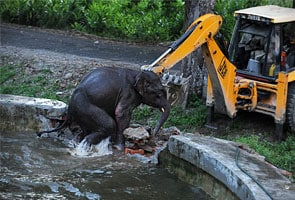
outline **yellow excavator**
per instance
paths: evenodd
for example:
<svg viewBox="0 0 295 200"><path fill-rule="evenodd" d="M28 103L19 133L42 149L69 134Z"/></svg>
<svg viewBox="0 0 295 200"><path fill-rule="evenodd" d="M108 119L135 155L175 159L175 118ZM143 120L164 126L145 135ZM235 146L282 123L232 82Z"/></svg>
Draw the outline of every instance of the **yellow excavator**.
<svg viewBox="0 0 295 200"><path fill-rule="evenodd" d="M236 19L236 23L230 43L227 48L221 48L214 38L218 32L222 24L222 16L213 14L206 14L197 19L192 23L184 34L176 41L157 59L151 64L146 66L142 66L142 70L150 70L160 75L165 73L177 63L189 54L201 46L208 73L208 80L206 104L208 111L207 123L212 123L214 112L228 115L230 118L234 118L239 110L262 113L273 117L275 122L275 136L277 140L283 139L284 127L288 127L291 132L295 132L295 9L270 5L255 7L239 10L234 13Z"/></svg>

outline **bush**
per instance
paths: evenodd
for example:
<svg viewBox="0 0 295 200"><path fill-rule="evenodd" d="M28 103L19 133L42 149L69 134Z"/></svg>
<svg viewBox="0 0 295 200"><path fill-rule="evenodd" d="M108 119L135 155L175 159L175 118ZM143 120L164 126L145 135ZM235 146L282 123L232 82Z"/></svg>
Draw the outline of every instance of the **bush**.
<svg viewBox="0 0 295 200"><path fill-rule="evenodd" d="M121 38L138 41L155 41L172 40L179 36L181 30L183 18L182 5L181 1L171 1L170 3L150 0L133 1L125 0L110 0L107 4L103 1L94 1L85 12L86 21L87 21L86 29L99 35L107 35L112 38Z"/></svg>
<svg viewBox="0 0 295 200"><path fill-rule="evenodd" d="M134 0L132 1L126 0L52 0L20 0L16 1L4 1L0 6L0 10L3 21L28 25L45 27L50 28L73 28L79 31L84 31L107 37L125 39L139 41L164 41L176 39L180 34L183 22L183 4L181 0L165 1L143 0Z"/></svg>

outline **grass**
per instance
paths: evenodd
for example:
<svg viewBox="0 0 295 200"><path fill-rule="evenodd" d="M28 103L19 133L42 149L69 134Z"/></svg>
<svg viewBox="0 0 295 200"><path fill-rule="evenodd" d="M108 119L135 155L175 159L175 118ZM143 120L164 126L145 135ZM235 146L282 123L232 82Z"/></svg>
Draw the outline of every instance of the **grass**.
<svg viewBox="0 0 295 200"><path fill-rule="evenodd" d="M55 94L59 90L59 86L55 81L50 78L51 71L47 69L42 69L37 72L32 73L32 72L26 70L30 69L22 65L4 65L0 67L0 82L1 86L0 89L0 93L5 94L22 95L31 97L46 98L60 100L67 102L67 98L61 97Z"/></svg>
<svg viewBox="0 0 295 200"><path fill-rule="evenodd" d="M292 173L294 179L295 167L295 137L294 135L290 135L285 141L278 143L271 143L261 139L258 135L252 135L248 136L242 136L235 139L234 140L234 141L243 143L248 145L250 148L255 150L256 152L265 157L265 160L273 164L274 165L286 170Z"/></svg>
<svg viewBox="0 0 295 200"><path fill-rule="evenodd" d="M205 109L206 109L204 105L200 105L200 107L193 107L187 110L183 110L180 106L173 106L170 112L170 115L166 122L165 121L164 127L168 127L175 126L180 129L184 132L188 131L192 131L199 127L203 126L205 122ZM133 113L133 119L132 119L135 123L146 124L147 122L148 126L155 126L157 121L159 118L161 114L161 112L157 109L152 108L148 106L144 105L135 109ZM198 103L201 104L200 100Z"/></svg>
<svg viewBox="0 0 295 200"><path fill-rule="evenodd" d="M245 118L241 118L236 119L234 124L232 120L226 124L224 134L214 134L214 136L243 143L247 145L258 153L264 156L268 162L272 163L278 167L286 170L292 173L294 179L295 169L295 136L290 134L286 141L279 143L271 143L265 140L265 133L256 132L244 126L246 119L250 118L246 116ZM23 65L4 65L0 67L0 93L5 94L23 95L26 96L47 98L61 100L65 102L68 102L69 97L61 97L55 94L60 89L58 84L49 76L53 73L47 69L43 69L33 73L25 72L28 68ZM206 107L199 99L195 98L189 102L189 109L184 110L180 107L172 107L170 115L164 126L165 127L175 126L183 132L197 132L204 127L206 115ZM150 126L153 127L161 114L159 110L145 106L139 106L133 113L132 122Z"/></svg>

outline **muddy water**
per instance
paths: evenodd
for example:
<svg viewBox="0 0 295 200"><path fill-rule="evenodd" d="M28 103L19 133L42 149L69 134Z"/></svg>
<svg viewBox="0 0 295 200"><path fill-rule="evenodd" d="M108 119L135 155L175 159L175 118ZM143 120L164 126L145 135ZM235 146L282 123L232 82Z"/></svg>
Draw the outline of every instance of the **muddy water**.
<svg viewBox="0 0 295 200"><path fill-rule="evenodd" d="M126 200L130 199L134 200L191 199L210 199L203 191L199 189L180 181L166 170L153 164L148 164L140 162L121 153L111 151L108 149L102 154L109 154L104 156L98 155L77 155L78 150L59 140L48 138L38 138L32 133L1 133L0 143L1 147L0 158L1 158L0 177L0 199L87 199Z"/></svg>

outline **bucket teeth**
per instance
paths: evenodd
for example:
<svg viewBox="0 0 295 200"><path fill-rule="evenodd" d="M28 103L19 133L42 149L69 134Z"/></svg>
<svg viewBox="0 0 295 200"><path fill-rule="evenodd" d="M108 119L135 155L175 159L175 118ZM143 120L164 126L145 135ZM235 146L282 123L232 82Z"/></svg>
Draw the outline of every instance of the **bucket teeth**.
<svg viewBox="0 0 295 200"><path fill-rule="evenodd" d="M165 72L162 76L162 83L165 87L167 91L167 98L171 105L180 104L184 104L185 106L188 93L189 79L190 81L191 76L187 78L185 78L181 75L172 74L166 73Z"/></svg>
<svg viewBox="0 0 295 200"><path fill-rule="evenodd" d="M183 85L186 81L186 79L181 76L183 75L174 75L166 73L164 75L163 73L162 80L163 84L168 85L166 84L171 83L177 85Z"/></svg>

